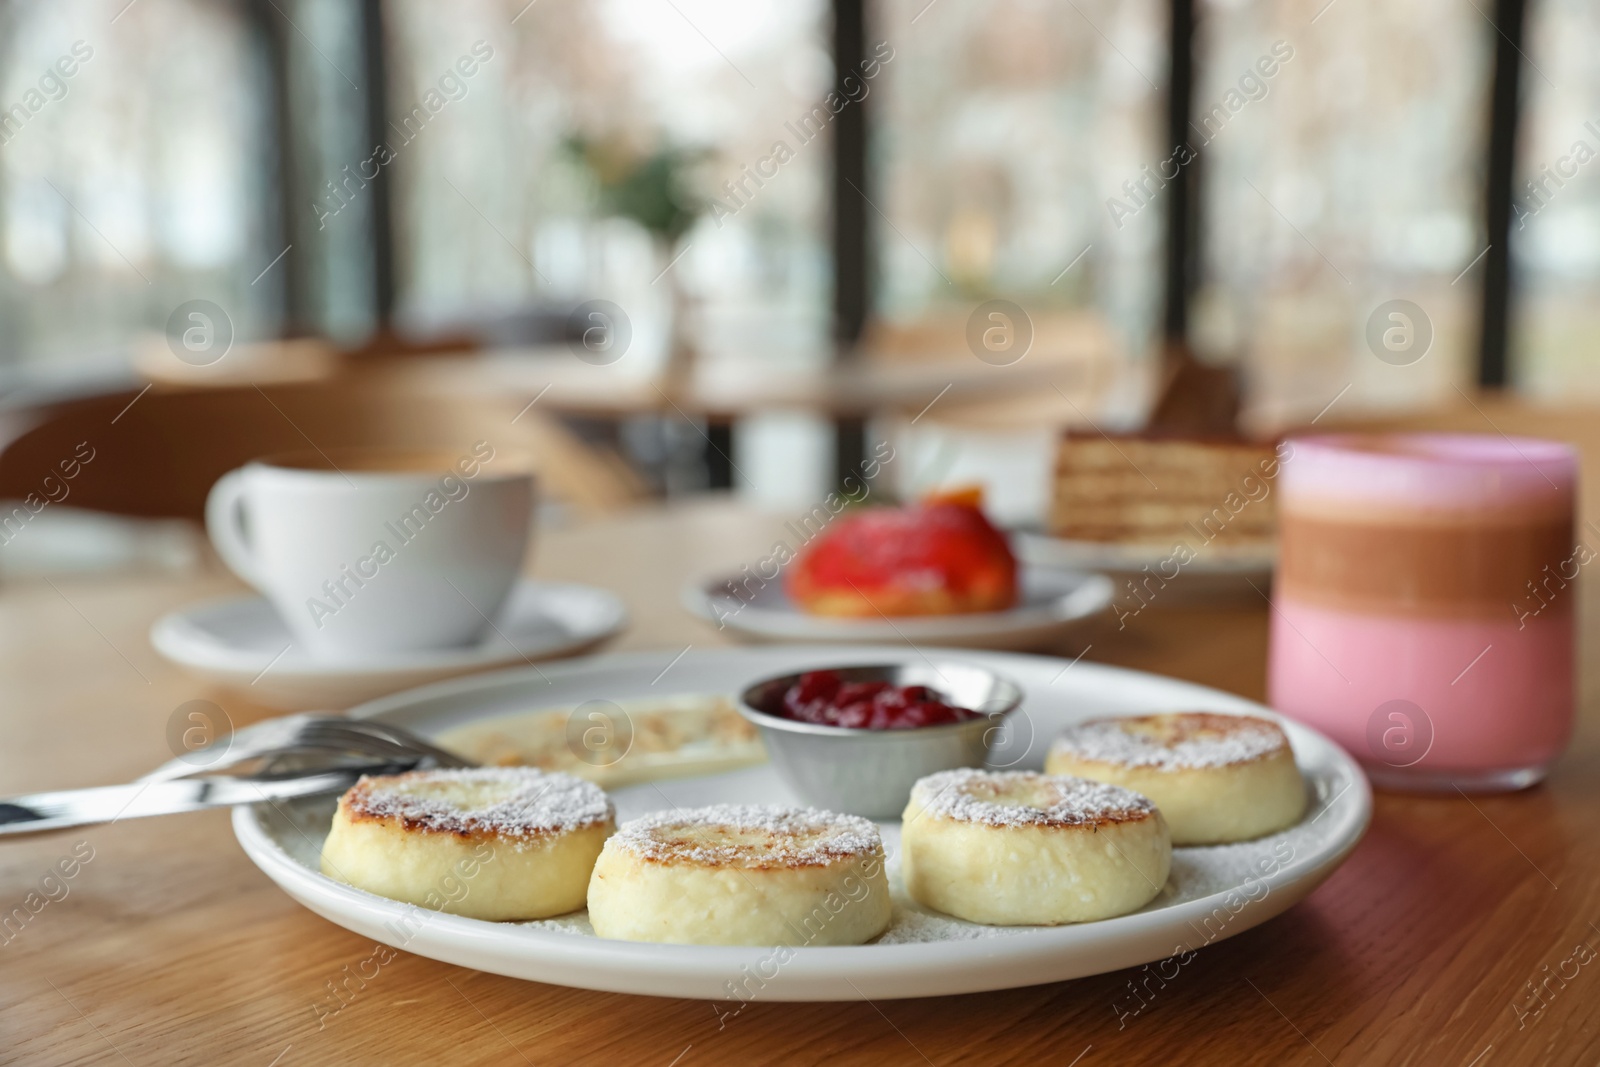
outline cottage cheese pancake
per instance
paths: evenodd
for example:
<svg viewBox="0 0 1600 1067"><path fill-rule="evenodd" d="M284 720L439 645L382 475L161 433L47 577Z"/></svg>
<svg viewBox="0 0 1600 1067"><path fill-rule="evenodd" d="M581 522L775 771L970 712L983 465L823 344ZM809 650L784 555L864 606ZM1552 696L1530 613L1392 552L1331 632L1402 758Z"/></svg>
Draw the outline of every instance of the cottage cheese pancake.
<svg viewBox="0 0 1600 1067"><path fill-rule="evenodd" d="M969 921L997 925L1043 925L1098 920L1135 911L1158 895L1169 874L1171 845L1165 820L1149 799L1125 788L1066 776L959 769L927 776L915 784L902 821L902 866L908 892L923 905Z"/></svg>
<svg viewBox="0 0 1600 1067"><path fill-rule="evenodd" d="M803 946L862 944L883 932L890 919L890 904L881 838L876 826L865 819L807 808L722 805L689 810L669 809L632 820L607 842L594 869L588 890L589 918L596 933L604 938L686 944Z"/></svg>
<svg viewBox="0 0 1600 1067"><path fill-rule="evenodd" d="M1174 845L1201 845L1248 840L1286 828L1301 819L1305 808L1305 788L1285 733L1276 723L1259 717L1187 712L1089 721L1066 731L1053 745L1045 766L1050 774L1066 774L1122 786L1149 797L1165 816Z"/></svg>
<svg viewBox="0 0 1600 1067"><path fill-rule="evenodd" d="M614 830L614 808L600 787L565 774L518 767L423 771L363 778L341 798L321 854L324 874L381 896L486 920L526 920L564 914L582 908L591 870L606 838Z"/></svg>

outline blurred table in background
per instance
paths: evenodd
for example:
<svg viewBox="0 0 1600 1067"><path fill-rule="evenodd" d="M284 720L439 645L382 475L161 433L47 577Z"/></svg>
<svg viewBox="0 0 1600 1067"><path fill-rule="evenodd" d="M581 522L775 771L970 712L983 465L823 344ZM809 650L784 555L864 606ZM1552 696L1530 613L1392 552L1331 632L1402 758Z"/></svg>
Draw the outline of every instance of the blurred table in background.
<svg viewBox="0 0 1600 1067"><path fill-rule="evenodd" d="M1588 970L1534 1002L1528 990L1585 944L1600 944L1600 729L1592 641L1585 641L1583 718L1574 745L1545 786L1509 797L1427 798L1380 795L1371 834L1332 880L1283 917L1202 951L1168 983L1134 970L1037 988L918 1001L754 1005L724 1027L708 1002L623 997L515 981L399 953L323 1028L312 1006L373 952L373 944L293 904L240 854L221 811L138 821L0 847L0 907L20 907L57 859L80 840L95 853L61 894L7 938L0 988L7 1062L252 1063L640 1063L795 1062L818 1063L1141 1063L1535 1063L1593 1061L1600 1005ZM0 686L6 694L0 782L6 792L126 781L168 758L168 721L185 700L214 699L240 726L265 714L239 696L204 689L156 657L144 636L153 618L179 604L239 588L214 565L190 575L17 582L0 592ZM727 643L727 636L685 615L676 601L683 580L767 552L785 520L713 498L540 531L531 573L603 585L625 597L634 623L615 648L703 649ZM1113 620L1093 639L1088 658L1182 677L1258 698L1263 694L1267 607L1249 602L1219 609L1148 608L1119 632ZM1148 983L1144 1010L1119 1022L1133 983Z"/></svg>
<svg viewBox="0 0 1600 1067"><path fill-rule="evenodd" d="M917 360L894 361L868 358L807 368L766 365L759 360L729 361L695 370L686 381L674 383L657 376L624 372L615 367L587 365L562 349L497 350L466 366L473 379L496 388L520 391L551 411L596 417L672 413L720 422L769 411L796 410L826 415L863 416L889 410L914 414L945 393L970 400L1019 396L1060 387L1080 403L1089 403L1114 375L1113 365L1092 355L1026 360L1007 366L990 365L963 353ZM417 363L409 373L456 375L463 369L462 363Z"/></svg>

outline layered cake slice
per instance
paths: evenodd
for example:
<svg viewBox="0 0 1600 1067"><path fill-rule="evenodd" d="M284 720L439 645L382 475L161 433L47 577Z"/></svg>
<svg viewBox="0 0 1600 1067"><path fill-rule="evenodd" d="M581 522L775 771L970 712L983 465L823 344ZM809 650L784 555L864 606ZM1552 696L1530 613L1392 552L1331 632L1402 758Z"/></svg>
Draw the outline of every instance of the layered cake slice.
<svg viewBox="0 0 1600 1067"><path fill-rule="evenodd" d="M1063 437L1057 451L1050 533L1068 540L1169 546L1176 538L1243 546L1271 541L1275 530L1275 505L1271 488L1280 464L1273 444L1230 439L1146 436L1109 436L1095 432L1072 432Z"/></svg>

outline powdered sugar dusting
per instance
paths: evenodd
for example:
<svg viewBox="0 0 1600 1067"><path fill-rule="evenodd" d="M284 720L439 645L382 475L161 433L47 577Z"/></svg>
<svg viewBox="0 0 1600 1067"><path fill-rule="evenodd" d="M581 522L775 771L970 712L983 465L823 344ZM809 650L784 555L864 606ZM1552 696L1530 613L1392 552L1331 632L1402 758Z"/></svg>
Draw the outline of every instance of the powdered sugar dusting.
<svg viewBox="0 0 1600 1067"><path fill-rule="evenodd" d="M1066 731L1055 741L1051 753L1118 765L1167 769L1218 768L1254 760L1287 748L1289 742L1278 724L1258 717L1191 712L1089 721Z"/></svg>
<svg viewBox="0 0 1600 1067"><path fill-rule="evenodd" d="M969 767L932 774L919 780L912 790L912 803L928 815L1004 828L1039 826L1080 826L1141 819L1155 811L1153 803L1143 795L1118 786L1073 777L1046 775L1035 772L992 772Z"/></svg>
<svg viewBox="0 0 1600 1067"><path fill-rule="evenodd" d="M577 937L596 937L586 910L550 919L524 921L514 925L527 929L565 934Z"/></svg>
<svg viewBox="0 0 1600 1067"><path fill-rule="evenodd" d="M840 860L867 856L882 850L882 839L877 825L863 818L808 808L749 805L717 805L701 808L660 810L629 821L608 841L608 847L623 848L644 859L660 862L683 862L711 866L769 867L774 866L823 866Z"/></svg>
<svg viewBox="0 0 1600 1067"><path fill-rule="evenodd" d="M406 827L453 833L485 833L516 839L552 834L608 822L614 818L614 808L606 795L597 785L564 773L550 773L527 767L495 767L420 771L390 776L364 776L345 797L351 814L402 820Z"/></svg>
<svg viewBox="0 0 1600 1067"><path fill-rule="evenodd" d="M918 906L906 906L896 901L892 914L891 925L874 943L881 945L926 943L971 940L1011 935L1029 928L980 925L923 910Z"/></svg>

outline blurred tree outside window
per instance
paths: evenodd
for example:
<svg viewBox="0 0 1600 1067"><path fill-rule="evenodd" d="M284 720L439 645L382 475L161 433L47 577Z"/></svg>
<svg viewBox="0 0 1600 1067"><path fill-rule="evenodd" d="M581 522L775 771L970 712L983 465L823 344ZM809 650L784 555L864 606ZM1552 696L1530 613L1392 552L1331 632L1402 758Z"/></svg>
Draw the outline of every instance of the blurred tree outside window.
<svg viewBox="0 0 1600 1067"><path fill-rule="evenodd" d="M624 308L634 332L627 367L644 372L661 368L671 347L674 315L689 316L700 359L785 366L814 364L827 356L830 266L825 236L827 145L796 146L785 124L807 112L828 90L832 67L823 41L829 12L820 0L781 5L746 4L725 0L564 0L470 0L445 7L420 0L394 0L386 6L391 31L391 104L400 110L440 80L476 40L488 42L495 52L465 84L462 95L398 158L399 315L414 323L439 323L533 306L559 313L586 299L609 299ZM779 140L789 140L795 155L736 200L726 190L769 156Z"/></svg>

